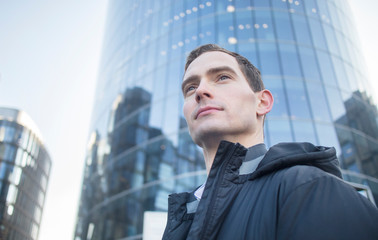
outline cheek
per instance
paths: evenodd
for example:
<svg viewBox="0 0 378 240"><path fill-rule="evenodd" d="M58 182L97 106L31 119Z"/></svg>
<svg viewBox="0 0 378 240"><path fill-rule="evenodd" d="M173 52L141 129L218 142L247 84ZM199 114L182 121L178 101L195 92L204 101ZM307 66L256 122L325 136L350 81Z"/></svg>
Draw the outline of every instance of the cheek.
<svg viewBox="0 0 378 240"><path fill-rule="evenodd" d="M188 121L190 118L191 112L191 108L189 103L187 102L185 102L183 106L183 112L187 122L188 122Z"/></svg>

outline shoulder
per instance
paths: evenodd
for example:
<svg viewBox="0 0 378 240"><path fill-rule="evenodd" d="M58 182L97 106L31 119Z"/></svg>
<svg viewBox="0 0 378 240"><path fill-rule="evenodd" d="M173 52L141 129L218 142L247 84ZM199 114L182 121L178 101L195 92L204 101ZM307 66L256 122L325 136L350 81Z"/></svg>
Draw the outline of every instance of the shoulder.
<svg viewBox="0 0 378 240"><path fill-rule="evenodd" d="M290 195L294 195L299 197L303 194L312 194L319 195L320 192L324 195L331 194L336 191L349 192L357 193L353 187L340 178L336 176L326 172L318 168L313 166L303 165L297 165L292 167L280 170L276 173L280 176L280 189L282 194L283 194L281 199L286 199Z"/></svg>
<svg viewBox="0 0 378 240"><path fill-rule="evenodd" d="M316 181L322 179L330 179L335 180L342 181L341 179L314 166L306 165L296 165L279 171L279 174L281 174L284 182L287 182L291 184L298 185L304 184L309 182Z"/></svg>

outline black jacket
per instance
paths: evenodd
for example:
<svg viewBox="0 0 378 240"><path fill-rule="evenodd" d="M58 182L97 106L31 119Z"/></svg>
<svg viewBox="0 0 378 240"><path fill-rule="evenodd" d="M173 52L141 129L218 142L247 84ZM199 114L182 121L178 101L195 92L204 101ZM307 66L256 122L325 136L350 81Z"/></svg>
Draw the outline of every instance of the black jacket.
<svg viewBox="0 0 378 240"><path fill-rule="evenodd" d="M247 151L243 146L223 141L219 147L207 179L204 192L199 202L192 193L171 194L169 198L168 221L164 234L163 239L259 239L378 239L378 211L376 207L352 187L342 180L334 148L318 147L308 143L284 143L271 147L253 173L239 175L239 169L243 162Z"/></svg>

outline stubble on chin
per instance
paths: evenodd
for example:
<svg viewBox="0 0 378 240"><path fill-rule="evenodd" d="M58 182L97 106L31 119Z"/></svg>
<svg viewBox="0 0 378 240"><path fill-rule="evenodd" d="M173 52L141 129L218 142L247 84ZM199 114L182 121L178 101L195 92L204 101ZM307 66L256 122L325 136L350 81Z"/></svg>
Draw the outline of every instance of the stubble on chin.
<svg viewBox="0 0 378 240"><path fill-rule="evenodd" d="M222 129L213 128L209 127L210 128L198 129L195 131L190 131L190 134L193 140L199 147L203 148L207 146L211 146L215 145L218 146L221 140L224 140L224 131L222 131Z"/></svg>

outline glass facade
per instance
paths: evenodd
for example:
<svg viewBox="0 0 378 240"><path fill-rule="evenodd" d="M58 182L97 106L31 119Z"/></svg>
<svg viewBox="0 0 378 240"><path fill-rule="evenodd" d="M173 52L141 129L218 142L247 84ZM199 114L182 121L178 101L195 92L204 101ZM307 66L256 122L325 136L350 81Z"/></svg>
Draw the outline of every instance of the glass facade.
<svg viewBox="0 0 378 240"><path fill-rule="evenodd" d="M24 112L18 110L6 108L0 108L0 239L15 240L37 240L38 236L49 177L51 166L51 160L41 140L41 136L31 120Z"/></svg>
<svg viewBox="0 0 378 240"><path fill-rule="evenodd" d="M91 127L92 134L86 159L82 191L74 239L135 239L142 238L144 211L167 211L167 194L174 192L191 190L202 183L206 176L201 150L192 143L182 111L183 101L180 88L186 55L194 48L205 43L214 43L245 56L260 69L266 86L274 94L275 104L265 123L265 139L268 147L283 141L308 141L316 144L336 147L345 179L369 187L378 200L378 143L377 108L372 104L371 92L362 61L349 6L345 1L339 0L171 0L155 1L151 0L129 1L112 0L109 5L107 29Z"/></svg>

